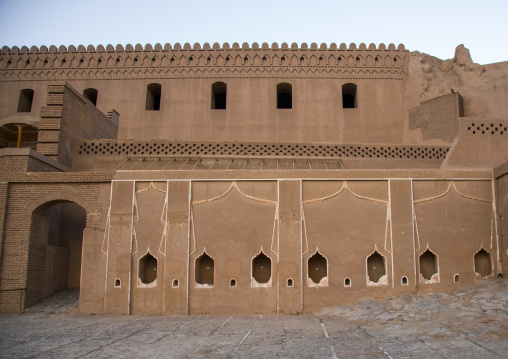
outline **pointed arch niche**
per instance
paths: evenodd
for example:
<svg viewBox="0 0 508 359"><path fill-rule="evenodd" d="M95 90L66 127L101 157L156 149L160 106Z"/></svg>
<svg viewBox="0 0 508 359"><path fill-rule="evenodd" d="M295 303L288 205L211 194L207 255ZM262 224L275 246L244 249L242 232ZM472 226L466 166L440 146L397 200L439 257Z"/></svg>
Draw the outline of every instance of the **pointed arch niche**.
<svg viewBox="0 0 508 359"><path fill-rule="evenodd" d="M326 257L319 253L319 250L315 250L317 251L308 259L308 273L307 271L308 277L307 282L309 286L314 286L312 287L321 286L328 286L328 265Z"/></svg>
<svg viewBox="0 0 508 359"><path fill-rule="evenodd" d="M474 270L476 275L480 275L481 277L485 278L493 274L492 265L492 259L490 254L482 247L474 256Z"/></svg>
<svg viewBox="0 0 508 359"><path fill-rule="evenodd" d="M252 259L252 286L257 287L270 287L272 283L271 260L268 256L264 254L262 248L258 255Z"/></svg>
<svg viewBox="0 0 508 359"><path fill-rule="evenodd" d="M144 256L139 259L138 268L138 280L139 278L138 286L143 287L151 287L156 286L157 282L157 259L148 251Z"/></svg>
<svg viewBox="0 0 508 359"><path fill-rule="evenodd" d="M378 252L376 247L374 252L369 256L368 256L366 261L367 269L367 285L372 286L383 285L387 285L388 281L386 273L386 262L385 257Z"/></svg>
<svg viewBox="0 0 508 359"><path fill-rule="evenodd" d="M435 283L439 283L439 273L438 256L427 247L426 251L420 255L419 259L420 281L424 283L430 284Z"/></svg>
<svg viewBox="0 0 508 359"><path fill-rule="evenodd" d="M214 261L212 257L211 257L204 251L202 255L197 258L195 262L195 282L198 287L213 287L214 283Z"/></svg>

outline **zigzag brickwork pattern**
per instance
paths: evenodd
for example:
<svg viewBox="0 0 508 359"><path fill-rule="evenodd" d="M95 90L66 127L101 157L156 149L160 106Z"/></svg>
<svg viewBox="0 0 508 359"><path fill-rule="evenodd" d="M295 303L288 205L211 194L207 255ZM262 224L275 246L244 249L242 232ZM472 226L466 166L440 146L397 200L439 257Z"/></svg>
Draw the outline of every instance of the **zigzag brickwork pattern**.
<svg viewBox="0 0 508 359"><path fill-rule="evenodd" d="M66 46L35 47L9 48L5 46L0 51L0 81L53 80L92 79L96 80L137 79L141 78L152 79L203 78L268 78L289 77L293 78L376 79L402 80L406 77L409 60L409 53L401 43L397 48L392 43L387 47L383 44L377 45L353 44L330 45L313 43L310 47L304 42L299 48L295 42L290 46L284 42L280 47L274 42L271 47L265 42L261 47L257 43L240 45L235 42L231 48L227 42L222 47L216 43L212 46L207 43L203 45L186 43L183 47L177 43L173 45L147 44L144 48L139 44L134 47L130 45L104 46Z"/></svg>

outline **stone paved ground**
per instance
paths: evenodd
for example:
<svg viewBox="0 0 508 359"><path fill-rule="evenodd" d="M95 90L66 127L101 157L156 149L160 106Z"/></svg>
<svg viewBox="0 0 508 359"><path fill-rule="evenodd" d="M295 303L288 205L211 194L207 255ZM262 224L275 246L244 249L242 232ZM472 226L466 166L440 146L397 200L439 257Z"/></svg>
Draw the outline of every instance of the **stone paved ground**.
<svg viewBox="0 0 508 359"><path fill-rule="evenodd" d="M508 279L487 282L452 293L403 297L380 301L367 301L353 305L327 309L315 315L289 316L84 316L72 314L55 314L41 313L0 316L0 358L7 358L483 358L508 358Z"/></svg>
<svg viewBox="0 0 508 359"><path fill-rule="evenodd" d="M51 314L60 313L68 313L77 312L79 305L79 289L67 289L55 294L41 302L40 302L33 306L26 309L24 313L47 313Z"/></svg>

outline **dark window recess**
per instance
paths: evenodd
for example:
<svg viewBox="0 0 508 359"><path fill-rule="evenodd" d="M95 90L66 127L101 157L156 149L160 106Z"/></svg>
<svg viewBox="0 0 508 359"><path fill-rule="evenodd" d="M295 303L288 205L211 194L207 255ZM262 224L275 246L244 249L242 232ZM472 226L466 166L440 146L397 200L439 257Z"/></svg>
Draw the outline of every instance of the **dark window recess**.
<svg viewBox="0 0 508 359"><path fill-rule="evenodd" d="M357 84L347 83L342 86L342 100L343 108L357 108Z"/></svg>
<svg viewBox="0 0 508 359"><path fill-rule="evenodd" d="M318 251L313 256L309 258L308 263L308 275L315 284L319 284L323 278L327 277L327 262L326 258L322 256Z"/></svg>
<svg viewBox="0 0 508 359"><path fill-rule="evenodd" d="M31 112L33 99L34 91L35 90L29 89L24 89L20 91L20 93L17 112Z"/></svg>
<svg viewBox="0 0 508 359"><path fill-rule="evenodd" d="M367 262L367 270L368 278L371 282L378 283L381 278L386 275L386 271L384 257L376 251L368 257Z"/></svg>
<svg viewBox="0 0 508 359"><path fill-rule="evenodd" d="M195 266L195 280L197 284L213 286L214 282L214 260L204 252L200 257L196 259Z"/></svg>
<svg viewBox="0 0 508 359"><path fill-rule="evenodd" d="M482 247L481 250L476 253L474 257L475 271L475 272L479 274L483 277L486 277L492 274L492 262L490 254L486 252Z"/></svg>
<svg viewBox="0 0 508 359"><path fill-rule="evenodd" d="M226 109L227 91L227 85L223 82L216 82L212 84L211 108L212 109Z"/></svg>
<svg viewBox="0 0 508 359"><path fill-rule="evenodd" d="M88 100L95 106L96 106L97 102L98 90L93 88L88 88L83 91L83 96Z"/></svg>
<svg viewBox="0 0 508 359"><path fill-rule="evenodd" d="M270 258L266 256L262 251L253 259L252 264L252 275L258 284L259 283L264 284L268 283L271 278L271 262Z"/></svg>
<svg viewBox="0 0 508 359"><path fill-rule="evenodd" d="M438 273L438 260L437 255L432 252L428 249L419 257L420 273L425 280L431 280L434 275Z"/></svg>
<svg viewBox="0 0 508 359"><path fill-rule="evenodd" d="M140 281L144 284L148 284L152 283L156 280L157 276L157 260L158 259L154 258L149 252L139 260L139 277Z"/></svg>
<svg viewBox="0 0 508 359"><path fill-rule="evenodd" d="M152 83L147 86L146 105L145 109L148 110L152 110L156 111L160 110L161 98L161 85L156 83Z"/></svg>
<svg viewBox="0 0 508 359"><path fill-rule="evenodd" d="M280 109L291 109L292 107L292 85L288 83L281 83L277 84L277 108Z"/></svg>

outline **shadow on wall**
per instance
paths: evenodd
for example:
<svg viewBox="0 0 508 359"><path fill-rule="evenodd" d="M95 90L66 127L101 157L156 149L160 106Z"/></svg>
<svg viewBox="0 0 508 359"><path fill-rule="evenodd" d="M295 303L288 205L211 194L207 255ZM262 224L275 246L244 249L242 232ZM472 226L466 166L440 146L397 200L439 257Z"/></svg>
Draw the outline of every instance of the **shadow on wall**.
<svg viewBox="0 0 508 359"><path fill-rule="evenodd" d="M65 201L52 201L41 206L33 212L29 251L29 265L27 273L25 307L29 307L39 301L65 289L80 289L80 284L83 237L83 231L86 226L86 211L76 203Z"/></svg>

